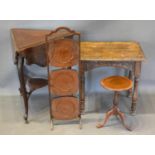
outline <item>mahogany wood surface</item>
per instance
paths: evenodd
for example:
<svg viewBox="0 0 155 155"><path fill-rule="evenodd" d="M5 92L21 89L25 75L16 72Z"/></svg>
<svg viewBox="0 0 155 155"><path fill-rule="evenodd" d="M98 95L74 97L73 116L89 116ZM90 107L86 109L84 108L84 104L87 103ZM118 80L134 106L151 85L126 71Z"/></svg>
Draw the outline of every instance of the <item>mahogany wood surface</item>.
<svg viewBox="0 0 155 155"><path fill-rule="evenodd" d="M139 44L135 42L82 42L81 45L81 60L90 61L111 61L143 61L145 57L143 53L142 49L141 49Z"/></svg>
<svg viewBox="0 0 155 155"><path fill-rule="evenodd" d="M50 32L50 30L46 30L30 29L25 29L13 28L15 29L11 29L12 37L14 44L16 52L19 52L24 50L30 48L41 45L45 43L45 35L49 34Z"/></svg>
<svg viewBox="0 0 155 155"><path fill-rule="evenodd" d="M79 86L78 72L75 70L64 69L62 70L51 71L50 74L49 80L50 86L50 90L52 94L61 96L65 95L69 95L76 94L78 90Z"/></svg>
<svg viewBox="0 0 155 155"><path fill-rule="evenodd" d="M117 91L121 91L130 90L128 89L132 88L133 85L131 79L130 81L127 77L121 76L112 76L102 79L100 83L101 85L102 86L107 89L110 90Z"/></svg>
<svg viewBox="0 0 155 155"><path fill-rule="evenodd" d="M79 55L79 47L78 43L71 39L62 39L58 40L54 40L53 43L49 44L48 51L49 57L48 55L49 59L49 62L51 66L60 67L69 67L77 64L78 63Z"/></svg>
<svg viewBox="0 0 155 155"><path fill-rule="evenodd" d="M53 100L51 103L52 116L56 119L61 120L74 119L79 117L79 102L77 98L73 97L62 97L54 99Z"/></svg>

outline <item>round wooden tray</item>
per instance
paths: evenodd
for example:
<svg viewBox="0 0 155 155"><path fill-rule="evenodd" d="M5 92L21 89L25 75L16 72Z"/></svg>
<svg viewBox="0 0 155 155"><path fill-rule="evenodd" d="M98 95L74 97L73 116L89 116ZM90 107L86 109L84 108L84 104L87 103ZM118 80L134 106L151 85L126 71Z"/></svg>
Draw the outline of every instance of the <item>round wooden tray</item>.
<svg viewBox="0 0 155 155"><path fill-rule="evenodd" d="M55 40L52 45L51 43L49 46L48 56L49 58L49 63L51 66L60 67L68 67L78 64L79 52L79 46L77 42L73 40L69 39L63 39L59 40Z"/></svg>
<svg viewBox="0 0 155 155"><path fill-rule="evenodd" d="M51 72L50 71L49 82L50 90L52 94L60 96L69 95L75 94L78 90L78 80L79 82L78 78L78 74L76 70L72 70L64 69L62 70L58 70Z"/></svg>
<svg viewBox="0 0 155 155"><path fill-rule="evenodd" d="M61 120L65 120L77 118L79 114L79 102L77 98L73 97L62 97L54 99L51 103L53 105L51 106L52 108L51 107L52 112L52 116L56 119Z"/></svg>

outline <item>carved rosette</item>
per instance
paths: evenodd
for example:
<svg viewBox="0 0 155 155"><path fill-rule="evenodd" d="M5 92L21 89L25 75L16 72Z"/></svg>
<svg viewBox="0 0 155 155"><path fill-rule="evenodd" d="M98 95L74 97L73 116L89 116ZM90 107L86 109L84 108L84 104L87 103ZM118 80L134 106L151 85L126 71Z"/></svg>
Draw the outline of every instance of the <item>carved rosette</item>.
<svg viewBox="0 0 155 155"><path fill-rule="evenodd" d="M77 42L73 40L69 39L59 39L61 40L57 40L53 41L53 44L50 44L48 49L49 51L48 50L49 58L49 62L51 66L60 67L69 67L77 64L78 63L79 51L79 47Z"/></svg>
<svg viewBox="0 0 155 155"><path fill-rule="evenodd" d="M58 70L50 72L50 78L49 76L50 86L50 90L52 94L59 96L69 95L76 94L78 90L78 74L76 70L62 69L64 70Z"/></svg>
<svg viewBox="0 0 155 155"><path fill-rule="evenodd" d="M79 113L79 102L77 98L73 97L63 97L59 98L53 99L52 103L51 101L52 107L51 105L52 109L50 110L52 110L52 114L55 119L62 120L74 119L78 117Z"/></svg>

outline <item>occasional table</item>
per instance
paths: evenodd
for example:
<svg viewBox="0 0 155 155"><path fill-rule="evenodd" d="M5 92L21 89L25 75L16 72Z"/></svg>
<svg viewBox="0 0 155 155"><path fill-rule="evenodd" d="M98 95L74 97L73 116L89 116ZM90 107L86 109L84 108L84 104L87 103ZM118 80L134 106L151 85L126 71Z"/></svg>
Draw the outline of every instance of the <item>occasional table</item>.
<svg viewBox="0 0 155 155"><path fill-rule="evenodd" d="M128 69L129 71L129 79L133 80L134 84L133 93L131 89L129 91L129 96L131 96L132 97L131 112L134 113L136 109L136 104L138 96L138 84L140 76L141 70L141 65L145 58L144 54L141 48L139 43L135 42L82 42L81 45L81 57L80 72L81 78L80 76L81 86L81 95L82 111L84 110L85 94L84 88L85 76L84 77L85 72L93 69L97 67L106 66Z"/></svg>

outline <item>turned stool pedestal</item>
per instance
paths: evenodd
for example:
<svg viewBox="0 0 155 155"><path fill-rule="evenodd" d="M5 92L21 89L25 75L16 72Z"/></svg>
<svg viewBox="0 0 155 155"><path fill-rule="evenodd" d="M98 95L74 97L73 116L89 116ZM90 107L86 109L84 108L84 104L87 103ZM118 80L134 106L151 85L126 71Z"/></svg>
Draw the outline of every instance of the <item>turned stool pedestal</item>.
<svg viewBox="0 0 155 155"><path fill-rule="evenodd" d="M124 121L125 117L124 113L120 111L118 107L119 99L119 93L120 91L124 91L128 90L132 88L132 81L127 78L128 77L120 76L111 76L101 80L101 86L109 90L114 91L113 107L108 111L106 113L105 117L103 121L103 123L99 123L97 126L97 128L99 128L104 127L110 117L110 116L115 115L115 116L119 116L121 121L123 125L127 130L131 130L125 123Z"/></svg>

